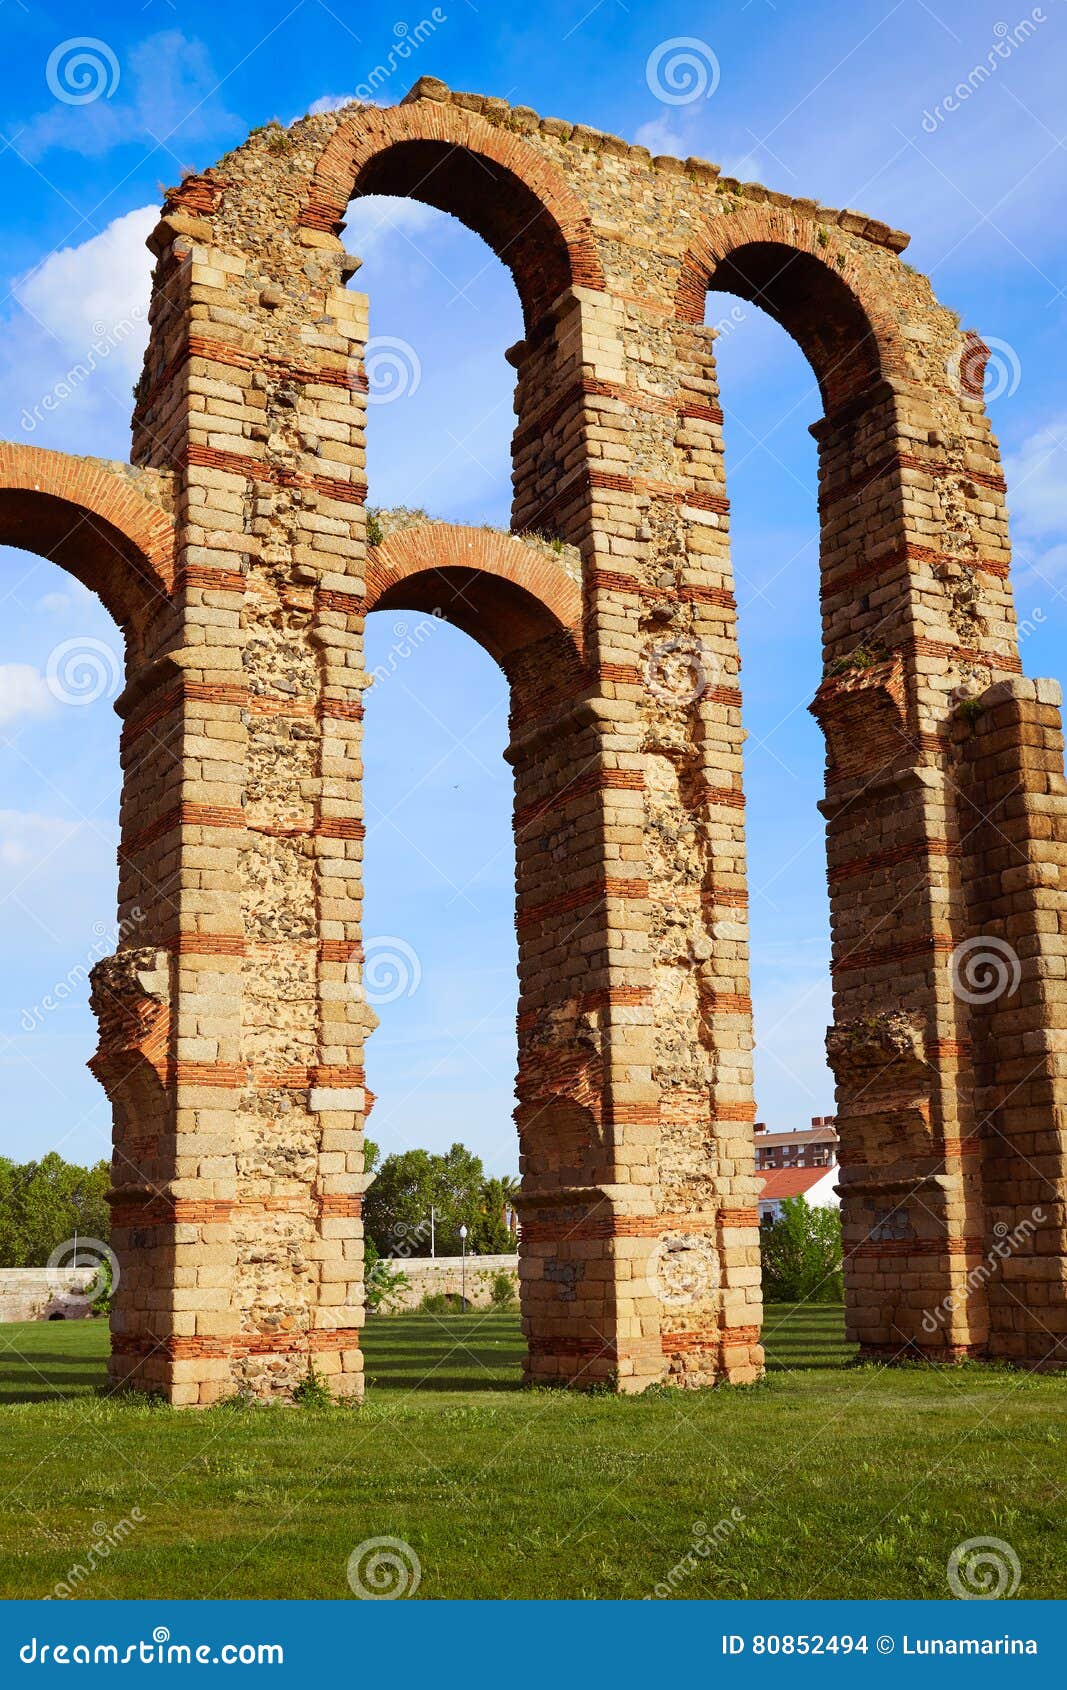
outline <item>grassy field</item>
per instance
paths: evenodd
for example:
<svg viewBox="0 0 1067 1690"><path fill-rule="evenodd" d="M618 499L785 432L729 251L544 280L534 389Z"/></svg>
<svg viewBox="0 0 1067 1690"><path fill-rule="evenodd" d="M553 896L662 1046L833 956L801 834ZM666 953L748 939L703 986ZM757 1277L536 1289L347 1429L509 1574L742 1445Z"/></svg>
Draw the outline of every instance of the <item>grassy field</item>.
<svg viewBox="0 0 1067 1690"><path fill-rule="evenodd" d="M839 1309L811 1307L768 1311L769 1377L759 1388L688 1394L662 1390L636 1399L519 1390L521 1343L516 1316L495 1313L378 1318L366 1328L367 1366L375 1385L363 1409L215 1409L199 1415L100 1395L107 1335L102 1322L0 1326L0 1596L45 1596L102 1544L76 1594L89 1597L349 1597L345 1566L356 1545L381 1537L403 1540L422 1566L418 1597L738 1597L947 1596L946 1562L961 1540L992 1535L1010 1542L1022 1565L1021 1596L1067 1596L1067 1538L1063 1535L1067 1381L970 1366L947 1371L850 1366Z"/></svg>

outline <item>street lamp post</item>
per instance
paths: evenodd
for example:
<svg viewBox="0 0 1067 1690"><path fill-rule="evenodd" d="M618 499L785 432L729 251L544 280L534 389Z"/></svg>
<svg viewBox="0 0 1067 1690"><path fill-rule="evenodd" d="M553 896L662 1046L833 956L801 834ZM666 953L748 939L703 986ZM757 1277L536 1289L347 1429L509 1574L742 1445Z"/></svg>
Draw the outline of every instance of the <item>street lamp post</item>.
<svg viewBox="0 0 1067 1690"><path fill-rule="evenodd" d="M460 1228L461 1248L461 1311L466 1313L465 1280L465 1250L467 1234L467 1226L462 1224Z"/></svg>

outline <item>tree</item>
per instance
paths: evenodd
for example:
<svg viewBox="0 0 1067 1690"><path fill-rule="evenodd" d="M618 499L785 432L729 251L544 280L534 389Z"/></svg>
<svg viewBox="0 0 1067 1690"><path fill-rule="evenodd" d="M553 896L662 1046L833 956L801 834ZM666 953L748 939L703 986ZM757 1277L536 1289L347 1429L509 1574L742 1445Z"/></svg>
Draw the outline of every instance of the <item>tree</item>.
<svg viewBox="0 0 1067 1690"><path fill-rule="evenodd" d="M506 1211L512 1207L519 1182L510 1176L501 1178L491 1178L484 1181L481 1194L481 1211L472 1230L475 1252L479 1254L505 1254L514 1251L515 1241L506 1219Z"/></svg>
<svg viewBox="0 0 1067 1690"><path fill-rule="evenodd" d="M834 1303L843 1300L842 1246L840 1214L836 1208L810 1208L802 1196L783 1200L780 1219L761 1227L761 1240L764 1296L766 1301Z"/></svg>
<svg viewBox="0 0 1067 1690"><path fill-rule="evenodd" d="M440 1255L461 1254L460 1225L468 1226L467 1250L475 1254L510 1249L510 1242L500 1243L505 1232L500 1206L499 1226L495 1225L485 1198L486 1179L481 1159L457 1142L442 1156L416 1148L384 1159L364 1199L365 1230L381 1255L430 1255L430 1209L434 1211L436 1252Z"/></svg>
<svg viewBox="0 0 1067 1690"><path fill-rule="evenodd" d="M108 1163L102 1161L88 1168L66 1163L56 1152L50 1152L39 1160L22 1165L0 1158L0 1266L44 1266L56 1248L75 1237L100 1239L106 1243L109 1235L110 1214L105 1198L110 1183Z"/></svg>

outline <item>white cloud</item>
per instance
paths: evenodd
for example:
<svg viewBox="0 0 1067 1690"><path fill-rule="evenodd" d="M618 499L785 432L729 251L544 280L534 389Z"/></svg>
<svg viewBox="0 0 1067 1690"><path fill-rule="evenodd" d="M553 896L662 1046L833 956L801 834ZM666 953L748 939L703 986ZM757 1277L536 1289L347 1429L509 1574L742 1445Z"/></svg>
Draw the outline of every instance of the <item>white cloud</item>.
<svg viewBox="0 0 1067 1690"><path fill-rule="evenodd" d="M114 386L126 386L139 372L148 333L148 311L152 258L144 243L159 217L158 207L146 206L121 215L84 243L52 252L40 264L14 281L12 291L19 304L53 340L72 354L91 375L96 368L111 366ZM73 379L73 368L65 374Z"/></svg>
<svg viewBox="0 0 1067 1690"><path fill-rule="evenodd" d="M68 149L86 156L98 156L122 144L149 143L173 153L181 146L242 127L239 120L228 112L217 94L221 83L204 44L174 29L149 36L116 56L120 74L105 78L109 90L87 104L69 104L60 97L18 129L14 141L18 153L32 160L52 149Z"/></svg>
<svg viewBox="0 0 1067 1690"><path fill-rule="evenodd" d="M390 196L368 195L350 201L346 211L345 245L365 261L379 257L388 246L396 246L403 252L415 236L445 225L444 214L418 200Z"/></svg>
<svg viewBox="0 0 1067 1690"><path fill-rule="evenodd" d="M48 687L44 676L32 665L21 663L0 664L0 727L25 716L42 716L54 709L55 699Z"/></svg>
<svg viewBox="0 0 1067 1690"><path fill-rule="evenodd" d="M311 103L307 110L307 115L312 116L327 112L333 112L353 103L377 103L359 99L355 93L340 95L325 95L321 96Z"/></svg>
<svg viewBox="0 0 1067 1690"><path fill-rule="evenodd" d="M769 166L755 151L741 155L729 154L718 160L721 176L735 179L742 182L761 182L765 184L776 175L773 164ZM777 176L782 174L779 170Z"/></svg>
<svg viewBox="0 0 1067 1690"><path fill-rule="evenodd" d="M635 144L647 147L654 156L665 154L681 157L689 156L691 150L686 137L679 128L674 125L669 117L664 116L641 125L634 135Z"/></svg>
<svg viewBox="0 0 1067 1690"><path fill-rule="evenodd" d="M1015 452L1005 455L1005 466L1010 510L1019 534L1030 539L1067 538L1067 416L1059 416L1029 436Z"/></svg>
<svg viewBox="0 0 1067 1690"><path fill-rule="evenodd" d="M79 823L37 813L15 810L0 810L0 869L19 869L39 863L68 842L79 829Z"/></svg>

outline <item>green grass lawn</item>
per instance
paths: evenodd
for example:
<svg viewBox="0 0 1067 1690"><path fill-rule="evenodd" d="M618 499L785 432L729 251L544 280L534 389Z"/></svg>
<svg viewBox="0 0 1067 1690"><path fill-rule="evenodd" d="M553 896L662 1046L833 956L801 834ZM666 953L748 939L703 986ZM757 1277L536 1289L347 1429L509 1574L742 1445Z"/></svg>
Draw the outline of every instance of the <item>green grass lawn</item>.
<svg viewBox="0 0 1067 1690"><path fill-rule="evenodd" d="M641 1597L668 1586L678 1597L947 1596L945 1563L965 1538L996 1536L1010 1543L1021 1561L1023 1597L1067 1596L1067 1539L1063 1536L1067 1381L972 1366L954 1370L851 1368L838 1308L776 1308L767 1311L768 1381L752 1389L689 1393L658 1391L639 1399L520 1390L518 1317L500 1313L379 1318L367 1325L365 1348L373 1387L362 1409L218 1409L196 1414L101 1395L107 1335L103 1322L0 1325L0 1596L43 1597L110 1534L117 1544L76 1589L88 1597L347 1597L346 1563L355 1546L381 1536L405 1541L421 1562L420 1597Z"/></svg>

